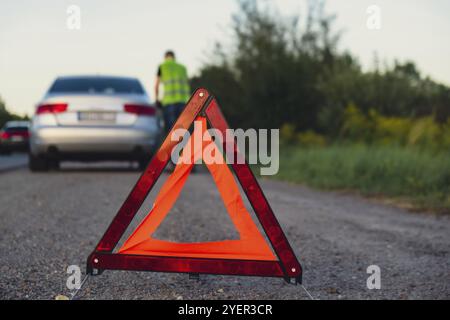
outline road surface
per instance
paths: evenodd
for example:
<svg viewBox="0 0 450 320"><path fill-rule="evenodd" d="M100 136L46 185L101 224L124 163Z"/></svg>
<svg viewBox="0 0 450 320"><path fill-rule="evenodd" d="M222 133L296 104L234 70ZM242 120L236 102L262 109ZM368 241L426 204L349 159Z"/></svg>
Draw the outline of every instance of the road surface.
<svg viewBox="0 0 450 320"><path fill-rule="evenodd" d="M26 155L22 153L11 153L13 154L7 155L0 154L0 173L4 171L10 171L18 168L22 168L26 166L28 160Z"/></svg>
<svg viewBox="0 0 450 320"><path fill-rule="evenodd" d="M437 217L426 214L408 212L349 195L321 192L281 182L262 180L262 186L289 240L304 268L304 284L315 299L450 299L450 220L448 216ZM138 172L122 167L118 168L67 166L59 172L32 174L25 168L0 172L0 299L53 299L60 294L70 295L70 291L66 288L66 268L70 265L80 265L84 271L85 260L100 238L138 177ZM202 275L199 281L189 279L188 275L142 272L106 271L101 275L90 279L79 295L79 299L309 299L304 290L299 286L290 285L277 278L240 277ZM165 239L184 241L201 241L235 238L236 234L208 173L198 173L190 177L175 207L157 231L156 236ZM378 265L381 271L381 289L369 290L366 285L367 269L371 265ZM150 208L155 195L151 193L139 215L141 216Z"/></svg>

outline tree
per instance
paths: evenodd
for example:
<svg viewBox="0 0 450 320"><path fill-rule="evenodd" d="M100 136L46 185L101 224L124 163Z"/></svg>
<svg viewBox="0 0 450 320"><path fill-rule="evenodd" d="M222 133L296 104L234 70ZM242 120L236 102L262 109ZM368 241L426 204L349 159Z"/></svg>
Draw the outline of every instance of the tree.
<svg viewBox="0 0 450 320"><path fill-rule="evenodd" d="M28 120L28 117L23 117L13 114L10 113L6 108L4 101L3 101L0 96L0 128L4 126L4 125L7 121L16 120Z"/></svg>
<svg viewBox="0 0 450 320"><path fill-rule="evenodd" d="M298 16L282 16L270 5L261 6L261 2L248 0L239 2L241 8L233 17L231 28L233 37L232 47L228 48L219 42L212 58L192 81L194 87L203 86L210 88L220 101L232 126L246 128L279 128L284 124L289 124L299 131L313 130L328 134L333 137L341 131L344 111L351 103L367 115L372 109L385 116L416 117L433 114L440 122L445 122L450 113L450 89L422 76L415 64L409 61L404 63L398 62L381 70L378 66L372 71L364 72L355 57L347 51L337 50L341 32L333 30L333 23L337 17L325 13L325 1L310 0L308 11L304 25Z"/></svg>
<svg viewBox="0 0 450 320"><path fill-rule="evenodd" d="M226 52L218 45L219 51L217 55L221 57L222 63L206 65L192 81L193 86L207 86L223 101L223 109L231 123L244 127L260 127L269 128L278 127L287 122L292 123L299 129L317 129L316 124L317 107L321 104L322 97L316 85L319 76L324 67L333 64L336 38L330 35L331 18L324 16L321 8L319 16L313 14L315 7L311 7L307 25L301 33L298 17L284 18L273 12L270 7L260 8L256 1L241 1L239 13L233 16L234 48Z"/></svg>

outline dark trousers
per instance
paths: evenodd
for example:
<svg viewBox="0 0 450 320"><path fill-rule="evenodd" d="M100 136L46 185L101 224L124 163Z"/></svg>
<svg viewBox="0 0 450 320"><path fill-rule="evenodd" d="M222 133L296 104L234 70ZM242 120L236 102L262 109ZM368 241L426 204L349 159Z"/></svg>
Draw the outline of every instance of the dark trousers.
<svg viewBox="0 0 450 320"><path fill-rule="evenodd" d="M182 112L186 104L182 103L174 103L176 104L165 105L162 110L163 112L163 116L165 124L165 128L167 134L168 133L170 129L171 129Z"/></svg>

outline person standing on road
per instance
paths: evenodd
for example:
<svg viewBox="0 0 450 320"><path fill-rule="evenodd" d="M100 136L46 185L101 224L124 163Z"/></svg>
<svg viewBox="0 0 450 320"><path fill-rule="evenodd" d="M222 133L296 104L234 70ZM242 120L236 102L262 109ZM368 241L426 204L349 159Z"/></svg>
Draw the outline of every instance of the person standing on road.
<svg viewBox="0 0 450 320"><path fill-rule="evenodd" d="M186 67L176 61L174 52L169 50L165 54L165 60L159 67L157 73L155 85L155 97L158 106L162 107L162 109L166 132L170 130L183 110L186 103L190 96L190 89ZM159 99L159 89L161 81L164 88L164 94L161 102Z"/></svg>

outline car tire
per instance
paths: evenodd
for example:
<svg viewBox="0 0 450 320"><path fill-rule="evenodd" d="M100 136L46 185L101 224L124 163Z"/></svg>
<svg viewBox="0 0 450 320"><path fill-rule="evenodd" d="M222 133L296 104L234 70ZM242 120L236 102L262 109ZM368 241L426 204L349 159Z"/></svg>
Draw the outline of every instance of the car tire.
<svg viewBox="0 0 450 320"><path fill-rule="evenodd" d="M29 156L29 167L30 171L35 172L40 172L47 171L48 169L48 163L47 159L42 156L36 156L30 153Z"/></svg>

